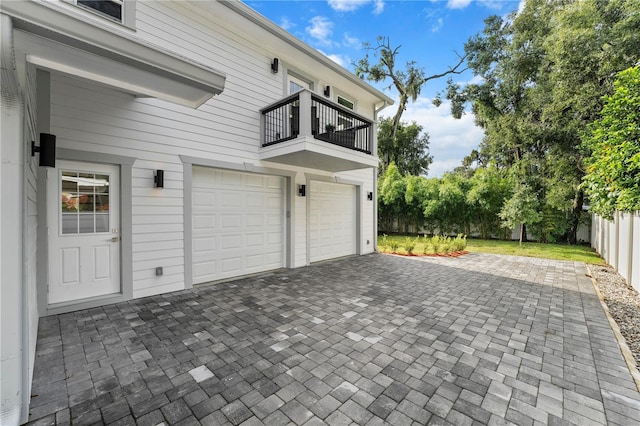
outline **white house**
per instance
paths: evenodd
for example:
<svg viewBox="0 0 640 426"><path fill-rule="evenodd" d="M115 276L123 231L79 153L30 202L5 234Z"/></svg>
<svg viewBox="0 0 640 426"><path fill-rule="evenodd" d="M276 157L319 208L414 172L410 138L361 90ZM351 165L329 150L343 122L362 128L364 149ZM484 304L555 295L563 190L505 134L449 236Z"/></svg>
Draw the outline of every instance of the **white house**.
<svg viewBox="0 0 640 426"><path fill-rule="evenodd" d="M1 425L26 422L39 317L189 288L198 284L280 268L293 268L332 258L375 251L376 114L393 101L239 1L151 1L27 0L0 2L1 22L2 92L0 170L1 377Z"/></svg>

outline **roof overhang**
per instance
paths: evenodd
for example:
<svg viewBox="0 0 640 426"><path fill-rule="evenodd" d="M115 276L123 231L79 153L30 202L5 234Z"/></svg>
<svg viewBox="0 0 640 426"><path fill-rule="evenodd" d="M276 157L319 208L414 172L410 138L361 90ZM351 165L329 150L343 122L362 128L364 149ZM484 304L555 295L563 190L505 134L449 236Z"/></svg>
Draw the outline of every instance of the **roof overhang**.
<svg viewBox="0 0 640 426"><path fill-rule="evenodd" d="M54 70L88 79L139 95L153 97L194 108L198 107L215 95L220 94L224 88L226 77L223 73L136 38L125 32L117 32L108 26L83 20L64 9L46 2L10 1L1 3L1 11L12 18L14 28L39 36L48 42L30 46L26 60L42 68Z"/></svg>

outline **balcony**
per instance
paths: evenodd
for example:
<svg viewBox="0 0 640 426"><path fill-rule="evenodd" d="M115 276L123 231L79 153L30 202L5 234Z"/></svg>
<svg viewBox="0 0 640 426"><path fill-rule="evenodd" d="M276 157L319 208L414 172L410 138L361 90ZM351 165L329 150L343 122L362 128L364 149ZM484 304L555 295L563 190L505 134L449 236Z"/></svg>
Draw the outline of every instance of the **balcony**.
<svg viewBox="0 0 640 426"><path fill-rule="evenodd" d="M327 100L307 90L303 90L263 109L261 113L262 135L262 146L259 159L284 164L336 172L374 167L378 166L378 158L373 153L373 122L340 105Z"/></svg>

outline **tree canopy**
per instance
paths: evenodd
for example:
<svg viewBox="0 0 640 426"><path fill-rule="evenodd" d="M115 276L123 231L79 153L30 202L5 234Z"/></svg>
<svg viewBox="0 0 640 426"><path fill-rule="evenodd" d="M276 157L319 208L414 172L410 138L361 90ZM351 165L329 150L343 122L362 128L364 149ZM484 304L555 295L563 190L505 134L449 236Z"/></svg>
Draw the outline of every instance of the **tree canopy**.
<svg viewBox="0 0 640 426"><path fill-rule="evenodd" d="M450 81L445 95L451 102L453 116L458 117L465 113L466 104L470 104L476 123L484 129L485 135L478 154L470 157L468 163L482 159L483 163L507 170L518 188L525 188L528 196L512 199L512 203L536 200L525 209L534 209L542 227L557 233L564 228L567 240L574 243L582 211L584 197L582 181L585 171L585 152L580 136L601 113L603 95L611 94L616 73L634 65L640 58L640 19L638 0L568 0L562 1L528 0L522 10L505 18L494 16L486 20L484 30L466 43L465 51L468 66L482 82L463 86ZM512 197L523 195L522 191L514 191Z"/></svg>
<svg viewBox="0 0 640 426"><path fill-rule="evenodd" d="M605 97L601 117L590 125L583 139L584 147L593 154L586 160L587 172L584 178L584 187L591 202L592 211L610 219L615 210L631 212L640 210L640 65L621 72L614 84L614 94Z"/></svg>
<svg viewBox="0 0 640 426"><path fill-rule="evenodd" d="M406 109L409 100L415 101L418 97L424 84L428 81L440 78L452 74L459 74L464 71L464 57L460 57L457 63L443 72L427 75L424 69L414 61L408 61L403 70L397 65L398 57L401 46L392 47L389 37L378 36L376 46L365 43L366 52L365 57L355 62L355 73L358 77L379 83L391 80L389 87L393 87L397 90L399 98L397 109L392 121L391 134L393 140L401 123L402 115Z"/></svg>
<svg viewBox="0 0 640 426"><path fill-rule="evenodd" d="M394 163L397 168L399 173L403 175L418 175L427 174L428 168L433 159L429 152L429 135L425 132L421 126L414 122L410 124L400 122L394 139L393 134L393 123L391 118L385 118L380 121L378 129L378 155L381 161L380 172L383 173L387 168L390 163Z"/></svg>

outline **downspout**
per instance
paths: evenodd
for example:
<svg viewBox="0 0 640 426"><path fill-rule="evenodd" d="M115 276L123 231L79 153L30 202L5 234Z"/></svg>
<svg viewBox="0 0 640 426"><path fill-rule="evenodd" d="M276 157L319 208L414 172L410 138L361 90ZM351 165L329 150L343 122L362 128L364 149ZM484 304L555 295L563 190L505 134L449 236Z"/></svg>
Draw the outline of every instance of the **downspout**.
<svg viewBox="0 0 640 426"><path fill-rule="evenodd" d="M373 208L373 246L374 252L378 252L377 246L378 224L377 196L377 173L378 167L372 167L373 177L373 198L372 202L374 203ZM374 104L374 133L373 137L374 143L372 149L374 155L377 155L377 128L378 114L385 108L390 105L386 100L384 100L381 107L377 108Z"/></svg>

